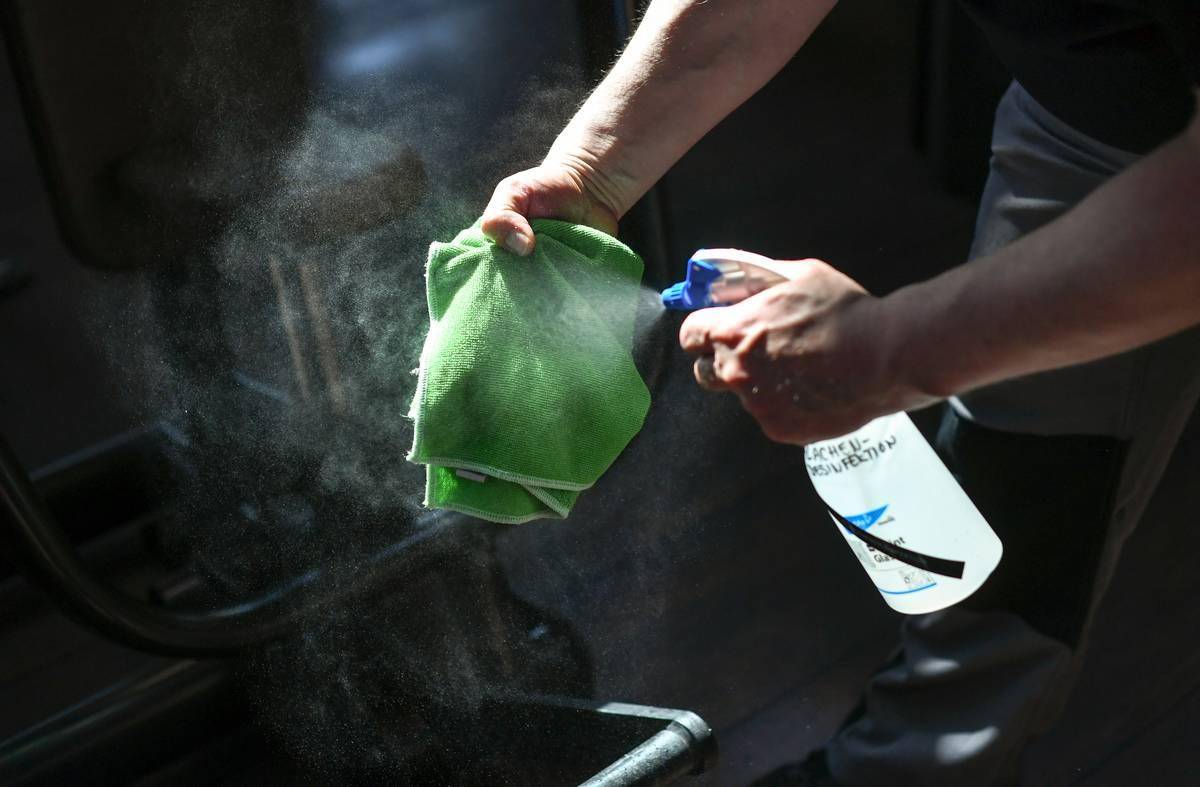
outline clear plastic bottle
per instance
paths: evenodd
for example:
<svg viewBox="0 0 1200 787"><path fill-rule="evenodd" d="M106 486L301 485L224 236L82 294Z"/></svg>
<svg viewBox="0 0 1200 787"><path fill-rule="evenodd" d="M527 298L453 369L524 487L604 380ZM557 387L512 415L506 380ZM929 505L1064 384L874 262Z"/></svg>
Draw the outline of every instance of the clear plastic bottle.
<svg viewBox="0 0 1200 787"><path fill-rule="evenodd" d="M878 418L849 435L805 446L805 457L809 476L842 534L887 603L902 613L915 614L939 610L961 601L978 589L999 563L1003 550L999 539L905 412ZM803 262L782 262L738 249L700 249L689 260L686 279L664 290L661 300L666 308L686 310L732 304L795 276Z"/></svg>
<svg viewBox="0 0 1200 787"><path fill-rule="evenodd" d="M804 447L807 472L843 536L888 605L905 614L932 612L952 605L975 593L999 563L1003 550L1000 540L905 412L878 418L850 434Z"/></svg>

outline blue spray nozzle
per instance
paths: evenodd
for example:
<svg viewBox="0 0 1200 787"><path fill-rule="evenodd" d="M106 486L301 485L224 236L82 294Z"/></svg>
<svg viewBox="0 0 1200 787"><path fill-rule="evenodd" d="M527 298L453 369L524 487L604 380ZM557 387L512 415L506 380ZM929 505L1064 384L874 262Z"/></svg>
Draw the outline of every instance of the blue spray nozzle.
<svg viewBox="0 0 1200 787"><path fill-rule="evenodd" d="M721 270L713 263L693 258L689 260L685 280L671 285L662 292L662 303L666 308L676 310L695 310L713 305L710 290L712 284L722 276Z"/></svg>
<svg viewBox="0 0 1200 787"><path fill-rule="evenodd" d="M698 249L688 261L685 281L674 284L662 292L662 303L667 309L692 310L735 303L791 278L783 268L793 264L779 262L757 254L736 249Z"/></svg>

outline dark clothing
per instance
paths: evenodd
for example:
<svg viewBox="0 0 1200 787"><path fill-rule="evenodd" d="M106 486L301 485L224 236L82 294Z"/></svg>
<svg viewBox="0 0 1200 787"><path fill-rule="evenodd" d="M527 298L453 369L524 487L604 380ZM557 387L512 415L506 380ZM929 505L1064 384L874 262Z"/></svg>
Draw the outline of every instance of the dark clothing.
<svg viewBox="0 0 1200 787"><path fill-rule="evenodd" d="M1192 88L1200 85L1200 0L960 0L970 15L975 19L1014 78L1046 109L1075 129L1110 146L1136 153L1146 153L1181 131L1189 121L1195 103Z"/></svg>
<svg viewBox="0 0 1200 787"><path fill-rule="evenodd" d="M1116 356L999 383L954 398L936 447L1004 543L1004 558L976 597L940 612L905 618L897 657L875 674L865 692L861 710L828 742L826 762L839 785L915 784L924 787L1018 783L1021 752L1032 737L1048 728L1061 713L1079 669L1096 606L1108 586L1124 544L1137 525L1200 396L1200 327ZM982 258L1059 218L1111 177L1137 162L1138 157L1080 134L1035 102L1019 84L1013 84L997 108L989 178L982 199L971 258Z"/></svg>

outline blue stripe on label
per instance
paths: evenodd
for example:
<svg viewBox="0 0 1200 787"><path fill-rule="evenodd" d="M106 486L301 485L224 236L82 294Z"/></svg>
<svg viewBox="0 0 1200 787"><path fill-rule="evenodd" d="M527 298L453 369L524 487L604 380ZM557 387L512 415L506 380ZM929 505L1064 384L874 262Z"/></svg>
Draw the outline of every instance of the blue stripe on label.
<svg viewBox="0 0 1200 787"><path fill-rule="evenodd" d="M882 593L894 595L900 595L909 594L925 590L937 586L936 581L923 586L901 591L892 591L878 588Z"/></svg>
<svg viewBox="0 0 1200 787"><path fill-rule="evenodd" d="M888 503L881 507L856 515L846 517L850 522L866 530L876 523L881 517L888 507Z"/></svg>

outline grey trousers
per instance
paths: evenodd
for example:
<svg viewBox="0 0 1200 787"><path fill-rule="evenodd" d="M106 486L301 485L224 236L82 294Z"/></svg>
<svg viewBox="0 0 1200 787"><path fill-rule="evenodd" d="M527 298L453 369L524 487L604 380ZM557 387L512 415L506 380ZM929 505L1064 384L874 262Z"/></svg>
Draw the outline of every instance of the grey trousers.
<svg viewBox="0 0 1200 787"><path fill-rule="evenodd" d="M834 778L847 785L894 785L899 779L922 785L1017 784L1020 756L1030 738L1047 729L1061 712L1079 668L1094 610L1109 582L1124 543L1141 516L1200 394L1200 331L1193 330L1109 359L1001 383L951 401L950 419L987 435L966 445L962 453L1019 448L1027 441L1044 441L1024 456L1052 453L1060 446L1084 457L1106 445L1065 436L1100 436L1119 446L1121 458L1103 484L1107 497L1098 522L1084 523L1094 535L1089 570L1079 574L1083 588L1072 624L1043 623L1017 605L981 611L962 606L904 620L898 656L871 679L857 715L828 744L827 757ZM991 169L977 221L972 257L984 256L1061 215L1107 179L1135 161L1136 157L1085 136L1055 118L1014 82L998 106L993 136ZM1054 500L1036 502L1014 488L1005 513L1004 494L993 494L1003 517L1021 527L1024 507L1054 506ZM1004 561L1029 560L1031 552L1010 551L1007 539ZM1018 595L1022 589L1011 585L992 595ZM1072 483L1066 469L1059 484ZM1051 460L1044 471L1058 472ZM991 476L1005 478L1001 466Z"/></svg>

